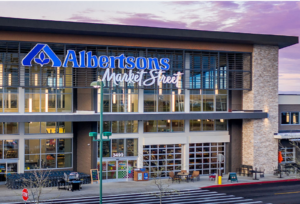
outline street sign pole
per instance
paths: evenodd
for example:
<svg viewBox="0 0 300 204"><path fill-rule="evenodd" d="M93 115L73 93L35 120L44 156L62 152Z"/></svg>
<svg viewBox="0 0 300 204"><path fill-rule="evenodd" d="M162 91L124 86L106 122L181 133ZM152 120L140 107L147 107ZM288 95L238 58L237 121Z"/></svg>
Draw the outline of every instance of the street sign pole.
<svg viewBox="0 0 300 204"><path fill-rule="evenodd" d="M103 141L110 141L109 138L110 135L111 137L111 132L103 132L103 83L100 79L99 81L92 82L90 85L96 88L100 88L100 102L99 100L100 106L100 137L101 138L97 139L97 132L90 132L88 136L93 137L93 141L101 142L100 143L100 161L99 174L100 192L99 203L102 204L102 171L103 167L102 167L103 149ZM103 134L105 137L106 135L108 139L103 139Z"/></svg>

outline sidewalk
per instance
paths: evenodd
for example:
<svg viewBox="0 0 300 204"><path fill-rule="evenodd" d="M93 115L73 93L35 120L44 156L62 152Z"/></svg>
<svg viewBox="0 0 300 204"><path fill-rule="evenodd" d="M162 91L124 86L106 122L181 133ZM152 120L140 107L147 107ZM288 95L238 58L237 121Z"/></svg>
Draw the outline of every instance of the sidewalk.
<svg viewBox="0 0 300 204"><path fill-rule="evenodd" d="M110 195L136 193L144 193L148 192L159 191L155 184L153 180L145 182L135 182L133 181L125 182L103 183L103 195ZM82 185L82 190L73 192L65 190L57 190L57 187L43 189L42 199L56 199L61 198L99 196L99 183L95 183L91 184ZM204 187L212 186L216 185L214 181L209 181L208 176L201 176L201 180L187 183L183 181L180 184L176 182L173 183L167 179L162 180L168 185L169 185L169 189L173 190L196 189ZM0 185L0 203L22 201L22 189L16 190L7 189L5 185ZM273 182L290 179L295 179L295 176L284 176L284 178L278 178L272 175L267 175L263 178L260 178L260 180L253 180L252 178L239 176L238 177L239 184L245 183L253 184L259 182L266 182L273 181ZM232 182L227 181L228 175L224 175L222 181L222 186L227 186Z"/></svg>

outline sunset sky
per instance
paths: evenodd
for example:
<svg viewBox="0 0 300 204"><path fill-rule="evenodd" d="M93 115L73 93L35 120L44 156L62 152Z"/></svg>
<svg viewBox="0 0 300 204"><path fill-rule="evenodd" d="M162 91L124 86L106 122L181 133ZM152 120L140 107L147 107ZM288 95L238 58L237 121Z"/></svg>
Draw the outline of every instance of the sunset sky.
<svg viewBox="0 0 300 204"><path fill-rule="evenodd" d="M220 31L238 32L300 36L300 2L196 2L182 2L178 1L174 2L126 2L122 2L0 2L0 16L5 17L10 17L67 21L113 24L134 25L173 28ZM300 93L300 44L279 50L279 89L280 93Z"/></svg>

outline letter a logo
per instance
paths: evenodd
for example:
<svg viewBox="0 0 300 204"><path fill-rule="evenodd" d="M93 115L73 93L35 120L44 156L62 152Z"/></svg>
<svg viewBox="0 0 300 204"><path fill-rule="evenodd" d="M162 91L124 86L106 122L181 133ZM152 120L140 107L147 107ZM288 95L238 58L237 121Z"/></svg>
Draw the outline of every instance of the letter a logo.
<svg viewBox="0 0 300 204"><path fill-rule="evenodd" d="M60 60L52 50L47 44L39 44L39 43L23 58L22 63L23 66L32 66L32 60L34 60L34 62L41 65L42 66L49 63L51 59L52 63L52 67L60 67L62 63L61 62ZM50 58L46 58L46 54L48 57ZM36 58L37 54L39 56Z"/></svg>

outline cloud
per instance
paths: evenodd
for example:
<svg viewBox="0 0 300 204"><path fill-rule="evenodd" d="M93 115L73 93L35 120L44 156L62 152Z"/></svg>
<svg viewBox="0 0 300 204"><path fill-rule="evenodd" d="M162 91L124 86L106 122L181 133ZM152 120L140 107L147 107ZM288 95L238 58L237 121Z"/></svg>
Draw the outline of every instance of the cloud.
<svg viewBox="0 0 300 204"><path fill-rule="evenodd" d="M73 14L69 19L68 17L68 20L80 22L93 23L104 23L103 20L101 20L89 17L86 15L77 14Z"/></svg>
<svg viewBox="0 0 300 204"><path fill-rule="evenodd" d="M123 17L117 17L113 19L120 24L129 25L144 26L153 27L172 28L179 28L183 29L187 28L187 24L183 22L174 21L163 19L162 20L159 16L149 13L136 13L130 14L132 13L127 13L123 12L123 14L127 14L125 18Z"/></svg>

